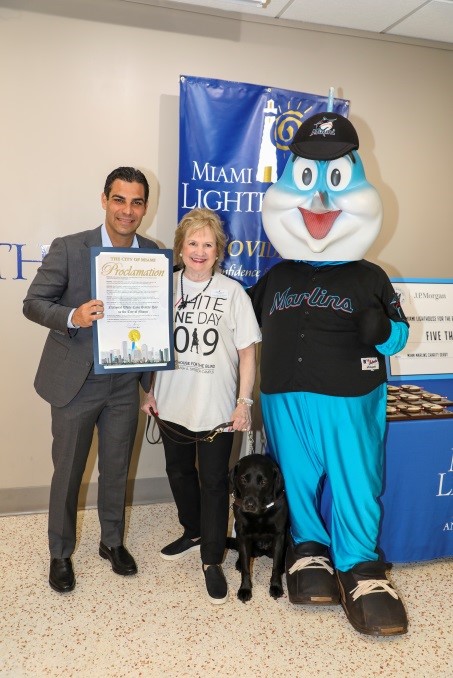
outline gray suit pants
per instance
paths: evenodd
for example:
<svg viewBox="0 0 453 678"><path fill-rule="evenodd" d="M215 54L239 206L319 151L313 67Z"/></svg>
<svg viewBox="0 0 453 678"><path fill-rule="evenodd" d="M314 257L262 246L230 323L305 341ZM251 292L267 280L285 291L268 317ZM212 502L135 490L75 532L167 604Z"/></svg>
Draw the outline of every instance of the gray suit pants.
<svg viewBox="0 0 453 678"><path fill-rule="evenodd" d="M128 471L137 428L139 405L138 384L140 373L97 375L91 372L77 396L67 405L59 408L52 405L52 432L53 436L52 455L54 470L51 485L49 508L49 545L51 558L69 558L74 551L76 540L76 527L78 495L92 441L95 425L98 430L98 512L101 530L101 540L107 547L115 547L123 543L125 498Z"/></svg>

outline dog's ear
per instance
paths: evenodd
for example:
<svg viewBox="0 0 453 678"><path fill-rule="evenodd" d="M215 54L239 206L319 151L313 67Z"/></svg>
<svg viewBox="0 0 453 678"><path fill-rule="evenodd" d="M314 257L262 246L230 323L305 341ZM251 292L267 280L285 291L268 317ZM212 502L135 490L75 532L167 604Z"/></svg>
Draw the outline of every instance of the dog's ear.
<svg viewBox="0 0 453 678"><path fill-rule="evenodd" d="M237 463L236 463L234 467L230 470L229 475L230 489L234 492L235 496L239 498L239 494L238 487L236 481L236 477L237 475L239 462Z"/></svg>
<svg viewBox="0 0 453 678"><path fill-rule="evenodd" d="M274 499L279 498L282 494L284 490L284 482L282 474L278 466L275 466L274 471Z"/></svg>

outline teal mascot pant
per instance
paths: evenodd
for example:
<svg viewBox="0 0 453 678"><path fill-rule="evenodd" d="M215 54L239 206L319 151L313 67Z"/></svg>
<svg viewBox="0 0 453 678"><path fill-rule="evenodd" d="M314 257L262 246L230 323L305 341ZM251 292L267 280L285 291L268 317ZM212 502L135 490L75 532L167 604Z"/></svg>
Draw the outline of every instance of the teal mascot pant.
<svg viewBox="0 0 453 678"><path fill-rule="evenodd" d="M270 394L261 393L261 404L270 455L279 465L284 477L290 512L291 534L295 543L316 541L329 547L335 567L341 571L347 571L360 562L378 560L377 542L381 511L378 499L382 491L386 418L386 383L365 396L343 397L305 392ZM326 525L321 513L321 498L325 479L329 479L332 495L331 525Z"/></svg>

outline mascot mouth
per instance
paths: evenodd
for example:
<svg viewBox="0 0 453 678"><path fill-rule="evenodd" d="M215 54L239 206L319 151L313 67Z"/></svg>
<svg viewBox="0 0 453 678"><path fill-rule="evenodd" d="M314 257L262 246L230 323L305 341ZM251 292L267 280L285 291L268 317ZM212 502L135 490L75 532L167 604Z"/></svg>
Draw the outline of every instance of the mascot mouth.
<svg viewBox="0 0 453 678"><path fill-rule="evenodd" d="M320 213L311 211L301 207L298 207L306 227L311 237L317 240L323 239L330 231L337 217L341 214L341 210L320 212Z"/></svg>

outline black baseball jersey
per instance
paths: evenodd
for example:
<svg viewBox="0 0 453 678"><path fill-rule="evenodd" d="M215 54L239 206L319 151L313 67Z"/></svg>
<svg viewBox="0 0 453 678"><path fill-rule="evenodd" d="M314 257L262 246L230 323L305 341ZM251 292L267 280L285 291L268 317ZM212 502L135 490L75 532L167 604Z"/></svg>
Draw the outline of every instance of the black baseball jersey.
<svg viewBox="0 0 453 678"><path fill-rule="evenodd" d="M262 329L261 390L266 394L303 391L340 396L357 396L369 393L386 380L385 358L372 346L360 343L356 315L361 311L379 304L391 320L407 323L398 298L386 273L378 266L365 260L320 266L285 260L275 266L248 291L259 323Z"/></svg>

